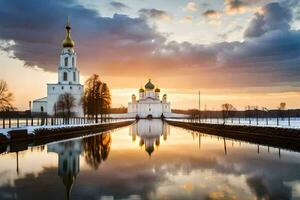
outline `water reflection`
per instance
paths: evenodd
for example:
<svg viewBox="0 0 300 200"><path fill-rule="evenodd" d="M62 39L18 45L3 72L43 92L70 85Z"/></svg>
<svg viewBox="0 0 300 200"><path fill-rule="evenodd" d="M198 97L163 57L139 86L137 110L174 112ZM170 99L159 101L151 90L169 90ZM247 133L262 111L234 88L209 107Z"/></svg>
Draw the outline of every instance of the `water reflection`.
<svg viewBox="0 0 300 200"><path fill-rule="evenodd" d="M278 156L278 149L225 139L220 137L211 136L178 128L170 127L158 120L142 121L130 127L120 129L113 133L105 133L90 137L50 144L38 151L33 148L19 152L19 165L20 175L16 177L16 153L10 153L0 156L0 199L20 199L24 200L47 199L62 199L69 198L73 200L86 199L96 200L107 199L143 199L148 200L173 199L177 200L186 199L214 200L218 199L269 200L300 200L300 154L281 150L281 160ZM152 158L148 160L146 152L153 147ZM142 152L138 145L142 140L143 146ZM129 132L132 137L127 137Z"/></svg>
<svg viewBox="0 0 300 200"><path fill-rule="evenodd" d="M84 155L86 163L96 170L99 166L102 160L105 161L109 154L111 141L111 137L109 133L104 133L93 137L84 138L83 140L78 140L68 141L60 143L56 143L47 145L48 152L53 152L58 154L58 175L62 180L66 190L66 196L69 200L72 187L80 170L80 156L84 150Z"/></svg>
<svg viewBox="0 0 300 200"><path fill-rule="evenodd" d="M103 134L92 137L84 138L83 140L84 152L85 152L84 156L87 164L91 166L92 168L96 170L99 166L101 163L101 161L105 161L107 158L109 154L111 142L111 135L108 133L103 133Z"/></svg>
<svg viewBox="0 0 300 200"><path fill-rule="evenodd" d="M72 186L80 169L79 157L82 151L82 145L81 141L77 140L78 141L70 141L63 143L52 144L48 145L48 152L53 152L58 154L58 174L62 179L64 186L65 184L67 199L69 199L69 198Z"/></svg>
<svg viewBox="0 0 300 200"><path fill-rule="evenodd" d="M148 153L149 157L151 157L151 155L154 151L160 144L160 139L161 135L166 142L168 135L170 135L169 127L166 123L161 120L157 119L153 119L155 120L139 120L138 122L131 126L130 130L130 134L132 138L132 141L135 141L137 136L140 138L139 143L139 144L142 148L144 146L146 152Z"/></svg>

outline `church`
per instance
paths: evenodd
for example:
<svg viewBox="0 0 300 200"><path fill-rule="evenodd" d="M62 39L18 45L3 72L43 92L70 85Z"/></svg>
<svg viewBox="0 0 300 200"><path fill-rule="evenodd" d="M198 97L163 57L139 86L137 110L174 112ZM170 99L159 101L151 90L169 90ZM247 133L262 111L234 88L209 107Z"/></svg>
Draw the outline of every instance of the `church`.
<svg viewBox="0 0 300 200"><path fill-rule="evenodd" d="M137 100L135 95L133 93L132 97L132 101L128 103L128 115L130 116L134 116L140 118L160 118L165 115L165 117L171 113L171 106L169 102L167 102L167 96L168 95L164 94L161 101L160 98L160 89L154 85L151 81L151 79L150 78L148 82L145 86L145 88L140 88L139 93L139 100Z"/></svg>
<svg viewBox="0 0 300 200"><path fill-rule="evenodd" d="M51 116L55 114L55 105L58 99L61 94L68 93L72 95L75 99L75 105L71 112L76 116L79 117L83 116L83 109L80 102L84 89L83 85L80 84L80 73L77 67L76 54L74 48L75 44L71 37L71 27L68 19L65 29L66 29L66 36L62 43L62 50L60 56L60 60L58 68L58 83L52 84L47 84L47 97L37 99L32 102L31 113L46 113Z"/></svg>

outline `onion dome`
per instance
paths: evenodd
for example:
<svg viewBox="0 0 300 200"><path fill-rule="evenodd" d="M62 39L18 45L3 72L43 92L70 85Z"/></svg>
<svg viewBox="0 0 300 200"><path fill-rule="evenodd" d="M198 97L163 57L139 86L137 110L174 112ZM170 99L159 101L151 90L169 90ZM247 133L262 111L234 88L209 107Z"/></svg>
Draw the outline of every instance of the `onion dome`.
<svg viewBox="0 0 300 200"><path fill-rule="evenodd" d="M66 27L66 36L62 43L63 48L73 48L75 44L71 37L70 32L71 28L70 26L69 19L68 17L67 23L65 29Z"/></svg>
<svg viewBox="0 0 300 200"><path fill-rule="evenodd" d="M151 154L153 153L154 149L154 147L152 146L148 146L150 147L146 147L146 149L145 149L151 159Z"/></svg>
<svg viewBox="0 0 300 200"><path fill-rule="evenodd" d="M160 90L161 89L157 88L156 87L155 92L160 92Z"/></svg>
<svg viewBox="0 0 300 200"><path fill-rule="evenodd" d="M140 93L144 93L146 91L142 88L140 88L139 91Z"/></svg>
<svg viewBox="0 0 300 200"><path fill-rule="evenodd" d="M145 86L145 88L151 90L152 90L156 87L151 83L151 79L150 78L148 82Z"/></svg>

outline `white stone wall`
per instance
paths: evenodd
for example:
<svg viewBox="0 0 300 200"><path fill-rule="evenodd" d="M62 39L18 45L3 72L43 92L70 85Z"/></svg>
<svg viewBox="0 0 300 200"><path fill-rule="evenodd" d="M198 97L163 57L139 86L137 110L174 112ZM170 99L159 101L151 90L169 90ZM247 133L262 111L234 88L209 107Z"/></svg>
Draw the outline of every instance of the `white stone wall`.
<svg viewBox="0 0 300 200"><path fill-rule="evenodd" d="M83 92L84 89L82 85L78 84L47 84L47 92L48 102L47 106L48 114L50 115L54 115L54 105L57 101L59 96L60 95L67 92L73 95L76 101L75 102L75 107L71 110L77 115L75 116L82 117L83 115L83 110L81 105L80 102Z"/></svg>
<svg viewBox="0 0 300 200"><path fill-rule="evenodd" d="M40 113L41 111L41 109L43 106L44 112L47 112L47 100L45 97L45 101L33 101L32 104L31 112L36 113Z"/></svg>

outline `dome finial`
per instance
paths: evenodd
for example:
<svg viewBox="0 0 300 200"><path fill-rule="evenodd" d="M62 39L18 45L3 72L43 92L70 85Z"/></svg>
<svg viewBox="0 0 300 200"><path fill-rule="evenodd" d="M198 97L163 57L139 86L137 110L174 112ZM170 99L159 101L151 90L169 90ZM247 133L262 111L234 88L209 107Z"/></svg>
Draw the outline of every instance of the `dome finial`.
<svg viewBox="0 0 300 200"><path fill-rule="evenodd" d="M67 19L66 28L69 27L70 29L70 21L69 16L68 14Z"/></svg>

